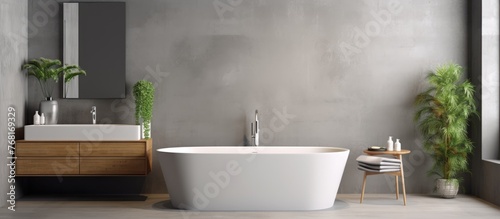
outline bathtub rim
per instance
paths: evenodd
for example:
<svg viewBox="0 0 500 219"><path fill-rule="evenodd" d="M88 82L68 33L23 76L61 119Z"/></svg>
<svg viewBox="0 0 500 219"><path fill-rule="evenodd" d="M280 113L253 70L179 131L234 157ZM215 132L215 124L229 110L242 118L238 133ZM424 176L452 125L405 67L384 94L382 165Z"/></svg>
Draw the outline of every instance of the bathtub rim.
<svg viewBox="0 0 500 219"><path fill-rule="evenodd" d="M275 155L282 154L292 155L319 154L327 154L346 153L350 153L350 149L338 147L318 146L257 146L259 147L251 146L180 146L178 147L167 147L156 149L156 152L160 153L173 154L210 154L214 155L247 154L251 153L261 154L271 154ZM293 152L288 151L278 152L271 150L284 150L284 148L298 150ZM192 151L196 149L205 149L202 151ZM205 151L210 148L213 151ZM261 150L261 152L257 151L257 153L254 150ZM216 150L218 149L226 150L224 151ZM235 151L226 151L232 149Z"/></svg>

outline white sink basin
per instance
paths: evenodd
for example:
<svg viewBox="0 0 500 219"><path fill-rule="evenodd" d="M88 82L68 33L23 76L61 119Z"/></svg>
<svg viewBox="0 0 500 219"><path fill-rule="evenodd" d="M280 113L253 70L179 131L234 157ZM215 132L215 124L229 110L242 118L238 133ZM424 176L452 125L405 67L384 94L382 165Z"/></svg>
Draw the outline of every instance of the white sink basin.
<svg viewBox="0 0 500 219"><path fill-rule="evenodd" d="M58 124L56 125L29 125L25 126L25 140L61 140L84 141L120 140L140 140L140 125L108 124Z"/></svg>

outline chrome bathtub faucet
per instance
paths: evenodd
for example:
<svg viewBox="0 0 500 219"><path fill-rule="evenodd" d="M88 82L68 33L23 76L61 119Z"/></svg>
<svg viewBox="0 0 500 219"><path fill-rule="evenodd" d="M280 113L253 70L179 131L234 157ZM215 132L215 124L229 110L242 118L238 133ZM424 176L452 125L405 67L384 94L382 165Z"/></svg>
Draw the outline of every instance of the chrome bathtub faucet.
<svg viewBox="0 0 500 219"><path fill-rule="evenodd" d="M251 137L252 137L254 142L254 146L259 146L259 139L260 127L260 123L258 117L258 110L255 110L255 119L254 123L251 123ZM255 126L254 124L255 122Z"/></svg>
<svg viewBox="0 0 500 219"><path fill-rule="evenodd" d="M91 110L90 112L92 116L93 124L96 124L96 106L92 106Z"/></svg>

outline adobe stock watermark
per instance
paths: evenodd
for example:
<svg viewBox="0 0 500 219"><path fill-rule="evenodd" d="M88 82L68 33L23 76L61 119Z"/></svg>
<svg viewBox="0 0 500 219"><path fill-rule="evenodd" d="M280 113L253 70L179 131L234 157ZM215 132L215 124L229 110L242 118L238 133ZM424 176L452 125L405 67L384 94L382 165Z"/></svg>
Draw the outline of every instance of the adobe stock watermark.
<svg viewBox="0 0 500 219"><path fill-rule="evenodd" d="M55 0L41 0L35 2L42 10L35 11L32 16L30 21L27 16L20 19L22 24L27 24L28 30L20 34L12 32L8 33L10 38L14 39L14 43L17 47L28 38L32 38L38 34L40 29L44 27L49 23L49 19L57 16L59 12L59 3ZM2 4L2 7L6 7L10 4Z"/></svg>
<svg viewBox="0 0 500 219"><path fill-rule="evenodd" d="M65 148L66 154L64 161L53 161L51 164L52 169L57 177L60 184L63 180L62 176L68 174L72 174L77 175L79 174L75 172L78 167L79 163L79 156L83 154L82 152L83 150L80 151L80 155L79 153L75 148L70 146L66 146Z"/></svg>
<svg viewBox="0 0 500 219"><path fill-rule="evenodd" d="M54 0L39 0L41 1L37 1L38 6L43 10L39 11L35 11L32 17L32 22L28 22L28 29L29 29L28 33L28 37L32 37L38 34L40 28L44 27L45 26L49 23L49 18L52 18L58 15L59 11L59 3Z"/></svg>
<svg viewBox="0 0 500 219"><path fill-rule="evenodd" d="M133 89L130 89L126 98L124 99L117 99L111 103L111 112L120 114L119 118L123 120L135 114L133 111L135 108L135 102L133 98ZM104 125L98 129L84 130L83 133L89 141L97 142L103 140L105 134L110 133L114 130L114 126L108 125L105 124L112 124L112 120L109 118L102 118L99 123ZM152 82L155 89L171 74L167 72L161 71L160 67L157 63L155 70L150 66L146 66L145 69L147 73L141 80L146 80Z"/></svg>
<svg viewBox="0 0 500 219"><path fill-rule="evenodd" d="M7 178L7 182L9 186L7 196L7 203L9 203L8 209L15 212L16 196L15 185L16 169L16 165L17 157L15 157L16 143L15 135L16 127L15 125L16 121L16 109L10 105L7 109L7 145L8 155L7 159L8 163L7 163L9 174Z"/></svg>
<svg viewBox="0 0 500 219"><path fill-rule="evenodd" d="M233 159L227 161L223 170L215 171L210 171L206 174L209 176L209 181L200 188L192 188L192 194L194 195L191 203L193 207L197 210L202 210L206 208L210 205L211 200L217 198L223 190L229 187L231 183L233 178L238 176L242 174L244 170L241 164L241 161L249 163L253 162L258 154L258 147L252 146L246 147L239 147L236 152L236 156L243 155L245 156L243 160L238 161ZM193 216L201 213L197 211L187 210L183 210L181 211L183 218L187 219ZM180 203L178 207L181 209L190 209L189 205L184 203Z"/></svg>
<svg viewBox="0 0 500 219"><path fill-rule="evenodd" d="M260 129L260 138L264 145L269 144L274 140L275 134L285 130L286 126L290 124L290 120L296 118L296 115L288 113L286 105L285 107L283 107L282 111L280 111L274 108L272 111L273 111L273 116L269 121L269 125L268 127L264 127ZM260 122L264 124L266 123L264 122Z"/></svg>
<svg viewBox="0 0 500 219"><path fill-rule="evenodd" d="M370 11L370 14L373 19L365 23L364 27L354 27L353 31L354 33L352 41L350 42L343 41L339 44L339 48L341 52L341 61L346 62L349 64L351 63L353 56L361 53L363 49L369 46L372 41L371 37L372 38L378 36L381 32L383 28L391 23L393 19L393 16L400 14L402 12L403 8L401 4L398 0L391 0L388 4L387 9L381 9L377 11Z"/></svg>
<svg viewBox="0 0 500 219"><path fill-rule="evenodd" d="M228 187L231 181L231 178L237 176L241 174L243 170L239 162L235 160L231 160L226 163L226 168L217 172L211 171L208 174L211 180L204 185L203 188L193 188L192 191L194 195L192 203L195 208L199 210L205 209L210 203L210 199L214 199L219 195L222 190ZM179 208L186 208L186 204L180 203Z"/></svg>
<svg viewBox="0 0 500 219"><path fill-rule="evenodd" d="M104 139L104 135L111 133L115 127L111 125L113 121L109 118L103 118L99 120L99 124L98 128L92 128L83 130L82 132L88 141L88 144L80 145L80 154L71 147L66 147L66 156L64 161L54 161L51 165L60 183L63 181L62 175L71 174L79 164L79 156L84 156L92 153L92 148ZM111 103L111 111L114 113L122 113L119 117L121 119L125 119L134 114L132 109L135 109L135 102L133 99L133 92L131 88L126 99L117 99ZM147 73L141 80L147 80L152 82L154 87L156 88L171 74L160 70L160 65L156 65L156 69L154 69L150 66L146 66L145 69Z"/></svg>
<svg viewBox="0 0 500 219"><path fill-rule="evenodd" d="M227 161L224 169L217 171L210 171L207 173L209 181L200 188L192 188L192 196L193 194L192 206L198 210L202 210L208 207L213 199L217 198L223 190L230 186L233 178L241 175L244 171L241 162L246 163L254 162L256 157L259 156L259 148L265 147L267 146L246 146L242 147L238 147L237 155L245 155L244 159L238 161L234 159ZM286 126L290 124L290 120L296 118L296 115L289 113L286 106L280 111L275 108L272 111L274 116L269 121L269 128L265 127L260 129L262 135L262 142L267 143L272 142L275 133L285 130ZM199 214L199 212L182 210L183 218L190 218L191 216ZM180 203L178 207L182 209L188 209L188 205L184 203Z"/></svg>
<svg viewBox="0 0 500 219"><path fill-rule="evenodd" d="M225 15L228 12L233 14L234 16L234 11L236 7L242 4L243 0L214 0L213 3L212 3L219 18L221 22L224 22L226 18Z"/></svg>
<svg viewBox="0 0 500 219"><path fill-rule="evenodd" d="M402 149L410 149L412 153L408 154L402 155L402 159L405 179L406 179L414 175L417 170L420 170L422 166L426 164L427 156L425 152L421 147L421 142L419 138L414 138L413 143L411 144L402 140ZM396 192L395 181L395 176L387 174L381 174L384 176L385 184L391 192ZM363 152L367 148L364 146L358 146L352 150L354 154L355 150L358 153L363 154ZM418 147L416 148L409 148L405 145L413 145ZM355 189L361 190L362 188L362 184ZM389 158L397 158L391 155L388 155ZM400 177L398 183L401 183L401 177Z"/></svg>
<svg viewBox="0 0 500 219"><path fill-rule="evenodd" d="M426 158L427 158L425 153L421 147L419 146L422 145L422 144L419 138L415 138L413 144L418 146L420 147L416 149L412 149L410 154L406 155L402 155L404 172L404 176L405 178L410 177L415 173L418 168L425 164ZM388 187L390 188L391 192L395 192L396 188L394 187L395 183L395 177L391 176L387 174L384 174L385 179Z"/></svg>
<svg viewBox="0 0 500 219"><path fill-rule="evenodd" d="M122 99L116 100L111 103L111 112L120 114L119 118L123 120L130 117L132 115L134 115L133 111L135 108L135 102L133 98L133 91L134 90L130 89L126 99ZM159 64L157 64L154 69L150 66L146 66L145 69L147 73L141 80L147 80L152 82L155 89L171 74L168 72L162 71Z"/></svg>

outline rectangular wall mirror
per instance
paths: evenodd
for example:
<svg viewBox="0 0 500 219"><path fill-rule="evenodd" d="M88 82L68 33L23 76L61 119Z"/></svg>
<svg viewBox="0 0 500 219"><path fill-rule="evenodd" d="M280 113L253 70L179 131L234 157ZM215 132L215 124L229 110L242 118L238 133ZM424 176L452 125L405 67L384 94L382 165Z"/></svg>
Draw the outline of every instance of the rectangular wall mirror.
<svg viewBox="0 0 500 219"><path fill-rule="evenodd" d="M125 2L111 2L109 3L63 3L63 64L74 64L78 65L87 72L87 75L76 77L68 83L63 83L63 98L126 98L125 83Z"/></svg>

